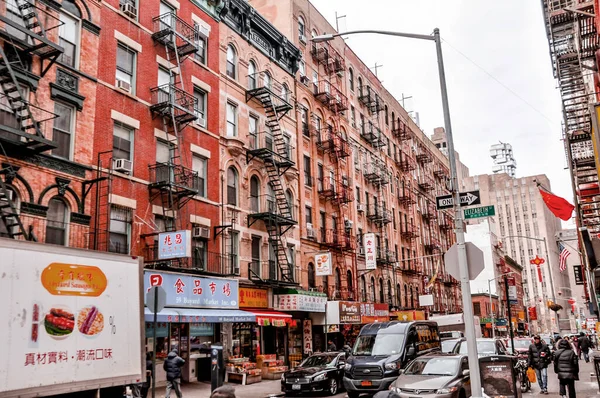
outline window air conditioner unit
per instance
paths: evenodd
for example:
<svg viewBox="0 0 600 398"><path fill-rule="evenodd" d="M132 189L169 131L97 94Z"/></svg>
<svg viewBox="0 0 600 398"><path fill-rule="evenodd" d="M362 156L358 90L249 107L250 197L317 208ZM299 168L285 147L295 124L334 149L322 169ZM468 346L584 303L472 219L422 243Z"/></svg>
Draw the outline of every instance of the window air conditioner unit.
<svg viewBox="0 0 600 398"><path fill-rule="evenodd" d="M307 224L307 238L314 239L315 237L315 231L312 225L313 224Z"/></svg>
<svg viewBox="0 0 600 398"><path fill-rule="evenodd" d="M137 10L134 4L128 3L121 3L120 6L121 11L127 16L133 19L137 19Z"/></svg>
<svg viewBox="0 0 600 398"><path fill-rule="evenodd" d="M131 161L127 159L114 159L113 162L113 169L116 171L126 173L131 173L132 171L133 166L132 161Z"/></svg>
<svg viewBox="0 0 600 398"><path fill-rule="evenodd" d="M359 249L358 254L363 256L365 255L365 251L364 246L360 245L362 246L359 246Z"/></svg>
<svg viewBox="0 0 600 398"><path fill-rule="evenodd" d="M363 213L365 212L365 205L360 203L358 204L357 205L357 211Z"/></svg>
<svg viewBox="0 0 600 398"><path fill-rule="evenodd" d="M204 128L206 128L206 119L203 118L199 116L198 117L196 121L196 124Z"/></svg>
<svg viewBox="0 0 600 398"><path fill-rule="evenodd" d="M300 78L300 82L306 86L307 87L309 86L309 82L310 82L309 78L306 76L301 76Z"/></svg>
<svg viewBox="0 0 600 398"><path fill-rule="evenodd" d="M347 176L343 176L342 179L342 184L344 187L348 187L349 183L349 180Z"/></svg>
<svg viewBox="0 0 600 398"><path fill-rule="evenodd" d="M127 92L131 92L131 84L127 82L121 80L117 80L117 87L122 90Z"/></svg>
<svg viewBox="0 0 600 398"><path fill-rule="evenodd" d="M198 33L202 36L206 37L207 38L209 37L210 31L206 26L200 25L198 27Z"/></svg>
<svg viewBox="0 0 600 398"><path fill-rule="evenodd" d="M345 228L347 229L351 229L353 226L353 221L351 220L345 220Z"/></svg>
<svg viewBox="0 0 600 398"><path fill-rule="evenodd" d="M307 40L306 42L306 35L304 34L299 34L299 38L300 42L303 42L301 43L306 44Z"/></svg>
<svg viewBox="0 0 600 398"><path fill-rule="evenodd" d="M210 237L210 228L197 226L198 227L193 227L192 233L192 237L195 238L200 238L209 239Z"/></svg>

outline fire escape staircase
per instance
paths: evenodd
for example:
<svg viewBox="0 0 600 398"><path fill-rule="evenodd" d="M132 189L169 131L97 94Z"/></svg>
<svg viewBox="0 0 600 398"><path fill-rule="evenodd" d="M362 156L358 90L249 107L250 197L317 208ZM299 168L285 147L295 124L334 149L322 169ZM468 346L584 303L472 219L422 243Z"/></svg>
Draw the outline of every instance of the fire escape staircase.
<svg viewBox="0 0 600 398"><path fill-rule="evenodd" d="M273 93L273 82L265 84L265 79L257 79L259 86L246 91L246 102L254 99L258 100L264 109L267 117L266 126L270 129L273 142L273 148L263 148L261 147L247 150L247 162L257 157L264 161L270 185L274 194L275 208L259 214L250 214L248 218L249 227L258 219L262 219L267 230L282 281L295 284L293 265L288 257L285 235L297 222L293 219L291 204L287 200L282 182L282 177L288 169L294 165L289 155L289 146L284 139L279 122L292 107L286 100ZM260 275L253 275L254 278L260 279Z"/></svg>

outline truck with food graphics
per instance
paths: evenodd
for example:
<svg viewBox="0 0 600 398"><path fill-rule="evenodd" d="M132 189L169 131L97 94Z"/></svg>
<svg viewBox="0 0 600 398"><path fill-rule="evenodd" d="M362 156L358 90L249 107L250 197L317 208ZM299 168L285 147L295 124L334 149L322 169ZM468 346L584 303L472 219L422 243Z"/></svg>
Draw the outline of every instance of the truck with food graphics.
<svg viewBox="0 0 600 398"><path fill-rule="evenodd" d="M98 391L139 383L145 375L142 282L143 263L140 258L109 253L75 249L59 246L0 238L0 300L3 308L0 312L0 340L3 344L0 365L0 397L17 397L60 396L64 394L79 393L83 396L97 396Z"/></svg>

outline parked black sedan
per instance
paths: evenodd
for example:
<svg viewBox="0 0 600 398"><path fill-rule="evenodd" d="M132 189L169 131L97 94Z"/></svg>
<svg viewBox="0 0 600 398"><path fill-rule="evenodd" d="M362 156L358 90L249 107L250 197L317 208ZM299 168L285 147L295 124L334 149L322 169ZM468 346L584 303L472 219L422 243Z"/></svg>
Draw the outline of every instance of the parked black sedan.
<svg viewBox="0 0 600 398"><path fill-rule="evenodd" d="M303 393L322 392L332 395L337 394L342 385L342 380L343 370L345 363L345 353L333 352L312 355L305 360L296 368L283 374L281 378L281 390L287 395L291 395Z"/></svg>

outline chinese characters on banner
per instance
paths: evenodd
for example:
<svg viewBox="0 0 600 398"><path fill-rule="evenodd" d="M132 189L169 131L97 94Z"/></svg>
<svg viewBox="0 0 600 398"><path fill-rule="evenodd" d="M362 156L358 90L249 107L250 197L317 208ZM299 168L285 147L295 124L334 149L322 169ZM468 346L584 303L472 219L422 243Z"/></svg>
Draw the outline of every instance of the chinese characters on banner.
<svg viewBox="0 0 600 398"><path fill-rule="evenodd" d="M381 303L360 303L361 313L361 323L365 324L367 323L382 322L386 322L390 320L389 305Z"/></svg>
<svg viewBox="0 0 600 398"><path fill-rule="evenodd" d="M316 276L324 276L331 275L332 273L331 256L331 252L324 252L316 254L315 258L316 266Z"/></svg>
<svg viewBox="0 0 600 398"><path fill-rule="evenodd" d="M249 288L241 287L239 289L239 308L269 308L268 299L268 291L264 289Z"/></svg>
<svg viewBox="0 0 600 398"><path fill-rule="evenodd" d="M82 362L96 361L106 359L113 359L113 351L110 347L104 349L78 349L69 357L68 351L62 351L40 352L34 353L30 352L25 354L24 366L43 365L48 365L69 362L69 361Z"/></svg>
<svg viewBox="0 0 600 398"><path fill-rule="evenodd" d="M374 233L367 233L363 235L363 241L365 256L365 268L368 270L372 270L376 269L376 259L377 245L375 235Z"/></svg>
<svg viewBox="0 0 600 398"><path fill-rule="evenodd" d="M160 233L158 243L158 256L159 260L188 257L191 257L191 231L187 230L183 230L179 231Z"/></svg>
<svg viewBox="0 0 600 398"><path fill-rule="evenodd" d="M166 302L166 307L191 307L212 308L237 309L239 305L238 300L238 281L234 279L227 279L211 278L169 273L144 271L144 291L148 291L153 286L161 286L165 289L167 297Z"/></svg>
<svg viewBox="0 0 600 398"><path fill-rule="evenodd" d="M360 304L355 302L349 302L339 301L339 316L341 324L361 324L361 311Z"/></svg>
<svg viewBox="0 0 600 398"><path fill-rule="evenodd" d="M325 312L327 297L323 294L317 294L305 292L298 292L300 293L277 295L275 301L277 309L287 311Z"/></svg>
<svg viewBox="0 0 600 398"><path fill-rule="evenodd" d="M312 341L312 322L310 319L306 319L304 320L303 321L303 350L304 354L311 354L313 350Z"/></svg>

